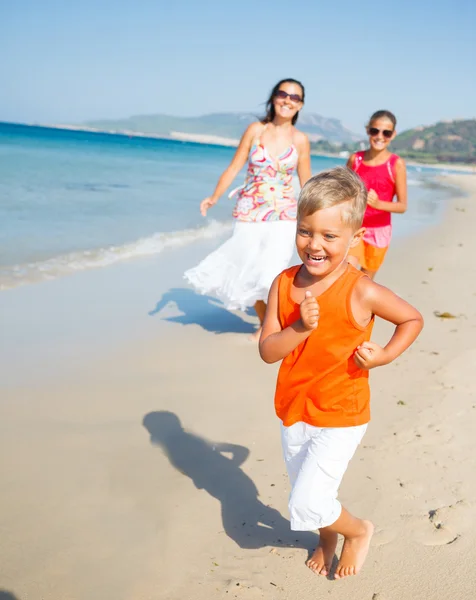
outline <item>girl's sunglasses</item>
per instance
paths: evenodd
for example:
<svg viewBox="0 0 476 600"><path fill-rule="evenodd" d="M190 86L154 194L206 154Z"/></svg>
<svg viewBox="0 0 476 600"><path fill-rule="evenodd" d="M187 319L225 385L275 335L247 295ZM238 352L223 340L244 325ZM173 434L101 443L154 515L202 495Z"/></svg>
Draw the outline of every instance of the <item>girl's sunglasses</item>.
<svg viewBox="0 0 476 600"><path fill-rule="evenodd" d="M381 130L377 128L373 127L372 127L368 129L368 134L371 136L375 136L379 134L381 132L385 138L390 139L392 136L394 132L393 130Z"/></svg>
<svg viewBox="0 0 476 600"><path fill-rule="evenodd" d="M285 99L289 98L292 102L297 103L303 102L302 101L302 97L297 94L289 94L287 93L283 90L278 90L275 95L276 98Z"/></svg>

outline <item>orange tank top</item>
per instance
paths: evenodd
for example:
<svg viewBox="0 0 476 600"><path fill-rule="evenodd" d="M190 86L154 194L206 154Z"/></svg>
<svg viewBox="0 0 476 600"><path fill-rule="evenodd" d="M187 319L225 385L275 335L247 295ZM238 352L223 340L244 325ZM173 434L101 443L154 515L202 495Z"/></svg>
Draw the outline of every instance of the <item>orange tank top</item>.
<svg viewBox="0 0 476 600"><path fill-rule="evenodd" d="M283 359L279 370L275 398L276 413L286 427L301 421L317 427L345 427L366 424L370 419L370 392L368 382L368 371L358 368L352 357L358 345L370 339L374 319L365 327L360 326L353 317L350 304L352 290L363 274L349 264L343 274L317 298L320 310L319 325L308 338ZM284 271L280 275L278 291L279 320L283 329L300 318L300 306L291 299L291 290L294 279L300 268L299 264Z"/></svg>

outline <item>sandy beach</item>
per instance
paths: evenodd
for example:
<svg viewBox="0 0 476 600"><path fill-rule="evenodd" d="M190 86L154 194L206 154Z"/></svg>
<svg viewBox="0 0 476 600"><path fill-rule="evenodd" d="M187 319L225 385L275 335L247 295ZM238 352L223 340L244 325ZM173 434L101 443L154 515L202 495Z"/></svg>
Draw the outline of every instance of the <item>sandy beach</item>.
<svg viewBox="0 0 476 600"><path fill-rule="evenodd" d="M362 574L336 582L313 574L304 563L318 536L290 532L287 514L288 482L280 452L279 425L272 409L276 367L263 364L246 334L253 330L253 316L228 313L216 303L193 293L180 278L190 259L190 247L174 254L174 263L167 266L167 258L141 260L1 293L0 506L0 588L17 600L174 600L331 598L335 600L471 600L476 596L475 545L476 498L475 457L472 448L476 423L475 385L472 374L476 359L476 281L474 223L476 219L476 176L451 174L444 180L462 189L449 204L443 222L418 236L394 242L379 281L411 301L423 314L427 325L415 345L395 363L372 372L372 423L345 477L340 496L351 512L374 521L377 530ZM378 322L373 339L384 342L391 328ZM173 273L173 287L164 287L161 268Z"/></svg>

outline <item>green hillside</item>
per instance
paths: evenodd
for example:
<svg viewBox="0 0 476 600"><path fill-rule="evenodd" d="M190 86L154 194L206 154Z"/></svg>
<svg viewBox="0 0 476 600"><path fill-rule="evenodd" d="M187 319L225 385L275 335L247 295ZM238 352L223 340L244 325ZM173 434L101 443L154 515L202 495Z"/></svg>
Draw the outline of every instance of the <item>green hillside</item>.
<svg viewBox="0 0 476 600"><path fill-rule="evenodd" d="M445 121L431 126L414 128L403 132L397 136L390 146L392 151L407 159L423 163L443 163L476 164L476 119ZM345 152L351 153L368 146L367 139L358 142L346 143L337 143L327 140L321 140L312 144L312 150L317 153L334 154Z"/></svg>
<svg viewBox="0 0 476 600"><path fill-rule="evenodd" d="M405 158L424 163L453 163L476 164L476 119L467 119L442 122L429 126L417 127L403 132L392 142L391 149ZM118 120L88 121L85 125L111 131L133 131L168 136L175 132L210 135L239 139L248 124L255 120L256 116L249 113L221 113L192 117L180 117L160 114L154 115L140 115ZM344 127L339 120L305 113L299 119L299 128L310 136L313 153L334 154L354 151L363 148L367 143L365 138L359 141L359 137Z"/></svg>
<svg viewBox="0 0 476 600"><path fill-rule="evenodd" d="M476 119L458 120L448 122L440 122L434 125L426 127L419 127L402 132L392 143L392 150L403 157L420 162L439 162L476 164Z"/></svg>

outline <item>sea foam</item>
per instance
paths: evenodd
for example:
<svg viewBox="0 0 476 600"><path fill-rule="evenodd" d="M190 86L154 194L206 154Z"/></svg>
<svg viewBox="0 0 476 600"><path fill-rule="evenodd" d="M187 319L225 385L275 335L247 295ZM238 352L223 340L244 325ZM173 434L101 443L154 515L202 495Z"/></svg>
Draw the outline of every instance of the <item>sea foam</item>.
<svg viewBox="0 0 476 600"><path fill-rule="evenodd" d="M154 234L120 246L113 245L105 247L74 252L49 258L42 261L21 264L0 268L0 290L5 290L23 285L57 278L80 271L107 267L117 263L138 258L149 257L160 253L164 250L187 245L202 240L218 238L232 231L232 223L212 220L207 226L165 233L159 232Z"/></svg>

